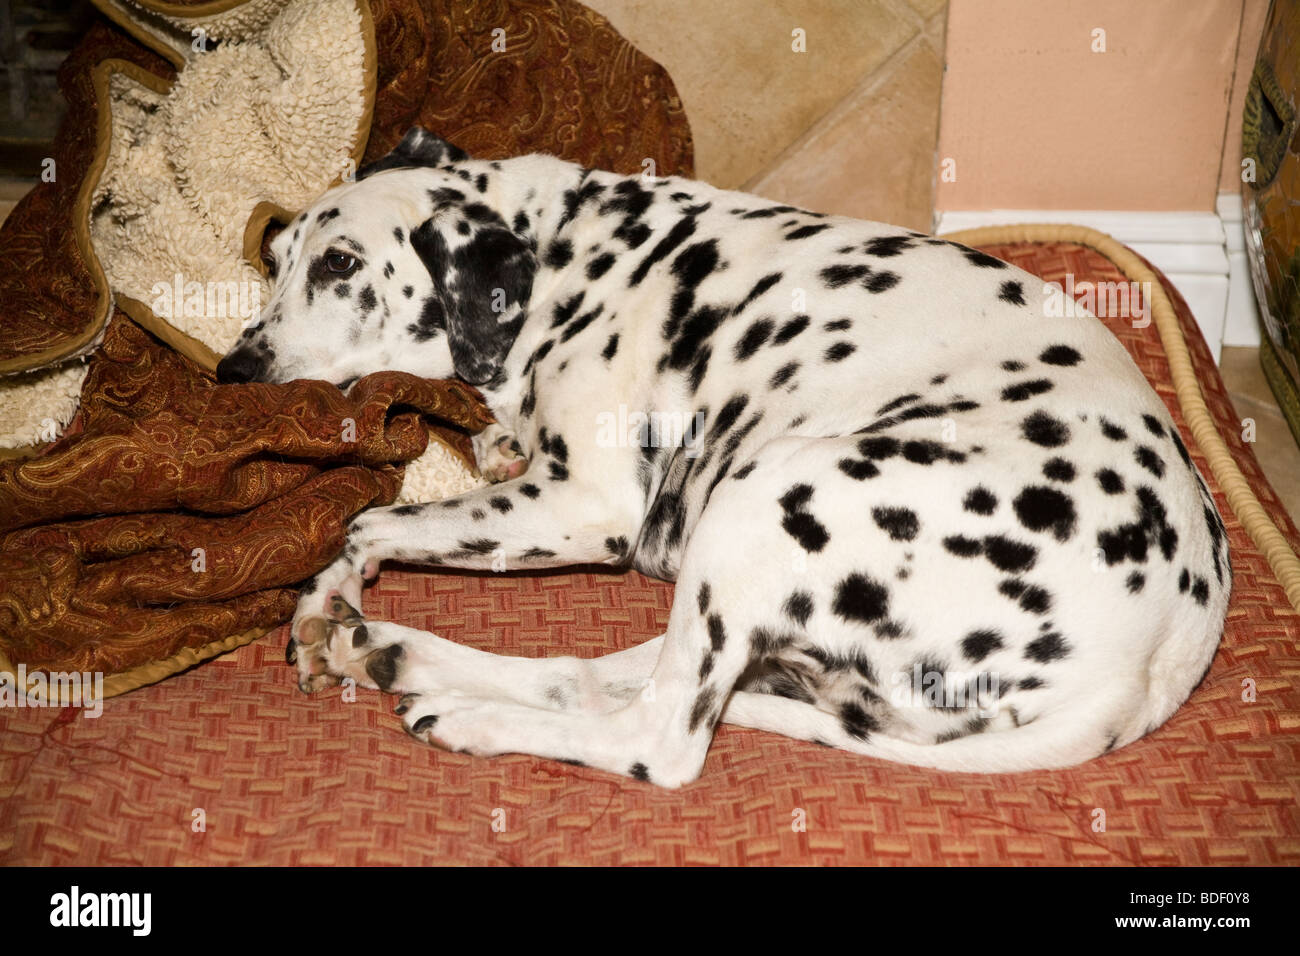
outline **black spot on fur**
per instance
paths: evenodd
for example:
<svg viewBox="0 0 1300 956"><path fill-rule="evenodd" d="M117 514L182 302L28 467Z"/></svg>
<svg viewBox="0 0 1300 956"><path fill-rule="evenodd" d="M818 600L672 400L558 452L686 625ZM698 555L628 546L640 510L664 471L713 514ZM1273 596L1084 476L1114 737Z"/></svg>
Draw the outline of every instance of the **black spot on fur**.
<svg viewBox="0 0 1300 956"><path fill-rule="evenodd" d="M740 315L752 303L783 279L783 273L778 272L766 275L759 279L742 301L733 308L733 314Z"/></svg>
<svg viewBox="0 0 1300 956"><path fill-rule="evenodd" d="M784 613L801 626L805 626L814 609L814 602L811 593L804 591L795 591L789 595L783 606Z"/></svg>
<svg viewBox="0 0 1300 956"><path fill-rule="evenodd" d="M773 374L769 383L770 388L774 390L783 386L793 377L800 367L800 363L792 361L784 365Z"/></svg>
<svg viewBox="0 0 1300 956"><path fill-rule="evenodd" d="M1196 576L1190 592L1198 605L1204 606L1207 604L1209 593L1207 581L1200 576Z"/></svg>
<svg viewBox="0 0 1300 956"><path fill-rule="evenodd" d="M912 402L920 401L921 395L914 393L908 393L897 397L881 406L876 413L878 415L884 415Z"/></svg>
<svg viewBox="0 0 1300 956"><path fill-rule="evenodd" d="M1140 444L1135 450L1135 459L1140 465L1158 478L1163 477L1165 467L1163 459L1150 447Z"/></svg>
<svg viewBox="0 0 1300 956"><path fill-rule="evenodd" d="M854 623L871 623L888 617L888 592L886 588L863 573L852 573L837 583L832 609L837 616Z"/></svg>
<svg viewBox="0 0 1300 956"><path fill-rule="evenodd" d="M983 546L981 542L961 535L952 535L944 538L942 542L946 550L957 556L967 558L979 556L982 552Z"/></svg>
<svg viewBox="0 0 1300 956"><path fill-rule="evenodd" d="M864 283L866 290L874 294L882 293L896 286L901 280L897 273L887 271L873 273Z"/></svg>
<svg viewBox="0 0 1300 956"><path fill-rule="evenodd" d="M1026 401L1032 397L1050 391L1053 387L1053 383L1045 379L1038 379L1010 385L1004 388L1001 394L1002 400L1010 402L1019 402Z"/></svg>
<svg viewBox="0 0 1300 956"><path fill-rule="evenodd" d="M875 523L888 534L891 539L897 541L912 541L919 532L919 520L915 512L909 509L900 507L876 507L871 512Z"/></svg>
<svg viewBox="0 0 1300 956"><path fill-rule="evenodd" d="M888 258L900 255L903 251L912 247L912 241L910 237L904 236L881 236L868 240L864 245L863 250L866 255L883 258Z"/></svg>
<svg viewBox="0 0 1300 956"><path fill-rule="evenodd" d="M602 357L607 361L611 360L617 352L619 341L619 333L613 333L607 342L605 347L602 352Z"/></svg>
<svg viewBox="0 0 1300 956"><path fill-rule="evenodd" d="M697 601L700 614L706 613L709 607L711 598L711 588L707 582L702 582L697 594Z"/></svg>
<svg viewBox="0 0 1300 956"><path fill-rule="evenodd" d="M626 536L621 535L616 537L612 536L607 537L604 542L606 551L613 557L618 560L626 560L630 553L631 547L629 540Z"/></svg>
<svg viewBox="0 0 1300 956"><path fill-rule="evenodd" d="M556 239L546 250L545 263L553 269L562 269L573 260L573 243L565 239Z"/></svg>
<svg viewBox="0 0 1300 956"><path fill-rule="evenodd" d="M1024 655L1026 659L1046 664L1067 657L1071 648L1058 632L1050 632L1037 638L1026 646Z"/></svg>
<svg viewBox="0 0 1300 956"><path fill-rule="evenodd" d="M773 338L773 345L782 345L788 342L805 330L811 324L808 315L798 315L785 323Z"/></svg>
<svg viewBox="0 0 1300 956"><path fill-rule="evenodd" d="M872 461L847 458L838 460L837 467L845 474L855 480L861 481L878 476L880 472L878 467Z"/></svg>
<svg viewBox="0 0 1300 956"><path fill-rule="evenodd" d="M711 649L715 652L721 651L725 645L726 635L722 619L716 612L707 616L706 623L709 636Z"/></svg>
<svg viewBox="0 0 1300 956"><path fill-rule="evenodd" d="M826 229L830 228L829 224L817 224L807 225L796 229L784 236L785 240L798 240L810 237Z"/></svg>
<svg viewBox="0 0 1300 956"><path fill-rule="evenodd" d="M587 279L593 281L600 278L611 268L615 261L614 254L606 252L589 261L586 268Z"/></svg>
<svg viewBox="0 0 1300 956"><path fill-rule="evenodd" d="M642 281L653 267L668 256L695 232L698 220L692 216L683 216L672 228L651 250L633 272L629 280L629 287L635 287Z"/></svg>
<svg viewBox="0 0 1300 956"><path fill-rule="evenodd" d="M717 700L717 691L709 686L703 689L698 695L690 713L688 727L689 732L693 733L709 718Z"/></svg>
<svg viewBox="0 0 1300 956"><path fill-rule="evenodd" d="M1006 263L987 254L977 250L965 247L960 247L963 254L969 263L984 268L1004 269L1008 267Z"/></svg>
<svg viewBox="0 0 1300 956"><path fill-rule="evenodd" d="M1121 441L1127 438L1127 432L1121 427L1113 423L1103 417L1099 419L1103 435L1109 439L1116 441Z"/></svg>
<svg viewBox="0 0 1300 956"><path fill-rule="evenodd" d="M962 652L967 659L973 663L978 663L985 659L990 653L1003 647L1004 643L1001 635L996 631L987 629L970 632L961 642Z"/></svg>
<svg viewBox="0 0 1300 956"><path fill-rule="evenodd" d="M1100 486L1105 493L1109 495L1114 495L1124 492L1125 485L1121 477L1114 471L1107 468L1103 468L1096 473L1096 477Z"/></svg>
<svg viewBox="0 0 1300 956"><path fill-rule="evenodd" d="M1068 345L1053 345L1040 354L1039 359L1042 363L1058 366L1073 366L1082 361L1082 356L1078 351Z"/></svg>
<svg viewBox="0 0 1300 956"><path fill-rule="evenodd" d="M737 361L744 361L751 357L767 340L771 335L776 325L772 318L763 318L752 323L735 346L734 353Z"/></svg>
<svg viewBox="0 0 1300 956"><path fill-rule="evenodd" d="M1068 426L1063 422L1040 409L1022 421L1022 433L1027 440L1043 447L1060 447L1069 441L1070 434Z"/></svg>
<svg viewBox="0 0 1300 956"><path fill-rule="evenodd" d="M841 726L847 735L859 740L867 740L871 733L879 729L879 721L857 704L849 702L841 705L839 715Z"/></svg>
<svg viewBox="0 0 1300 956"><path fill-rule="evenodd" d="M814 553L820 552L830 540L829 534L824 526L810 513L804 510L812 496L813 490L811 485L802 484L791 487L782 497L779 502L785 514L782 523L783 529L789 534L807 551Z"/></svg>
<svg viewBox="0 0 1300 956"><path fill-rule="evenodd" d="M850 342L838 342L827 348L824 354L825 361L830 362L836 362L841 361L856 350L856 346Z"/></svg>
<svg viewBox="0 0 1300 956"><path fill-rule="evenodd" d="M867 438L860 440L857 447L860 454L872 460L883 460L899 455L903 445L895 438L888 436L880 436Z"/></svg>
<svg viewBox="0 0 1300 956"><path fill-rule="evenodd" d="M1022 524L1033 531L1050 531L1061 542L1068 541L1074 531L1077 517L1073 501L1057 489L1044 486L1029 486L1022 490L1013 503L1013 507Z"/></svg>
<svg viewBox="0 0 1300 956"><path fill-rule="evenodd" d="M1029 570L1035 563L1037 552L1035 548L1029 545L1011 540L1001 535L985 536L983 543L983 551L986 558L998 569L1007 572L1021 572Z"/></svg>
<svg viewBox="0 0 1300 956"><path fill-rule="evenodd" d="M986 516L992 514L997 506L997 499L992 493L981 485L969 491L963 502L963 506L966 511Z"/></svg>
<svg viewBox="0 0 1300 956"><path fill-rule="evenodd" d="M1021 306L1025 305L1026 301L1023 295L1023 284L1017 281L1009 280L1002 283L999 293L999 299L1014 305Z"/></svg>
<svg viewBox="0 0 1300 956"><path fill-rule="evenodd" d="M1051 598L1046 590L1038 586L1031 586L1018 579L1007 579L999 584L999 591L1007 597L1017 600L1021 608L1025 611L1041 615L1047 613L1051 607Z"/></svg>
<svg viewBox="0 0 1300 956"><path fill-rule="evenodd" d="M1043 475L1049 479L1066 483L1073 481L1076 475L1075 468L1071 463L1060 457L1053 457L1043 464Z"/></svg>

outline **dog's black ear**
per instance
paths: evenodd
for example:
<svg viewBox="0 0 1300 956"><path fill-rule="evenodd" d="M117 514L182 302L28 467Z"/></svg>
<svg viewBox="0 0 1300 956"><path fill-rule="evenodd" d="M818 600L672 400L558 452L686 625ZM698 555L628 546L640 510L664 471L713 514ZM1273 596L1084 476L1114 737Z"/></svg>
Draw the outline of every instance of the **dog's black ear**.
<svg viewBox="0 0 1300 956"><path fill-rule="evenodd" d="M476 385L488 383L498 374L523 322L538 262L530 243L506 227L503 221L480 226L467 243L452 250L430 218L411 233L411 243L432 277L436 301L426 301L419 325L429 328L445 325L455 372L461 379Z"/></svg>
<svg viewBox="0 0 1300 956"><path fill-rule="evenodd" d="M388 154L358 170L356 177L358 181L383 170L396 168L433 167L448 163L466 161L469 155L454 145L430 133L418 125L409 130L398 145Z"/></svg>

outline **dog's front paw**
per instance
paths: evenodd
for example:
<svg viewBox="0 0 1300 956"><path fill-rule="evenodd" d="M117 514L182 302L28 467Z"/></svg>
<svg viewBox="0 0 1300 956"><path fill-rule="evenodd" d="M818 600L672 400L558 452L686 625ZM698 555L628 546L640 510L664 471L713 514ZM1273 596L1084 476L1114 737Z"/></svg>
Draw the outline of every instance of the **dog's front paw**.
<svg viewBox="0 0 1300 956"><path fill-rule="evenodd" d="M286 648L286 661L297 668L299 689L308 694L338 684L340 675L330 672L328 664L329 638L335 626L348 620L361 623L360 611L362 579L347 560L340 558L303 588L291 625L289 642Z"/></svg>
<svg viewBox="0 0 1300 956"><path fill-rule="evenodd" d="M418 740L445 750L483 756L493 756L506 752L498 724L501 707L497 702L453 694L410 693L402 697L394 711L401 716L405 731Z"/></svg>
<svg viewBox="0 0 1300 956"><path fill-rule="evenodd" d="M528 462L524 456L515 436L499 425L492 424L471 438L480 474L490 482L499 483L519 477L527 470Z"/></svg>

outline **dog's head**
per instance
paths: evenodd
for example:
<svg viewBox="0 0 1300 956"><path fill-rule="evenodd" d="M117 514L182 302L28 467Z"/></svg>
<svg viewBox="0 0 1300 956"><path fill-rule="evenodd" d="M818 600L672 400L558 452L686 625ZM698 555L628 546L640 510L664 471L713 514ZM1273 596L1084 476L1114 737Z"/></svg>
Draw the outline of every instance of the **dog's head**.
<svg viewBox="0 0 1300 956"><path fill-rule="evenodd" d="M359 171L356 182L336 186L280 233L270 244L273 291L257 322L245 330L216 370L220 382L284 382L300 378L323 379L342 386L373 371L401 370L432 378L457 376L473 384L489 384L499 373L524 317L537 263L531 243L515 232L455 168L468 158L458 149L416 127L390 155Z"/></svg>

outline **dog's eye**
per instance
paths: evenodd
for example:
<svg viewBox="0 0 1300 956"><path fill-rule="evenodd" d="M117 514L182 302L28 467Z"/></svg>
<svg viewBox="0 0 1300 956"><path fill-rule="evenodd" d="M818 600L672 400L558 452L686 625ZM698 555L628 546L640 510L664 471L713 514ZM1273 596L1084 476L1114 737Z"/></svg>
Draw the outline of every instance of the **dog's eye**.
<svg viewBox="0 0 1300 956"><path fill-rule="evenodd" d="M359 264L355 257L345 253L337 252L329 252L326 256L326 266L329 272L340 275L348 275L355 271Z"/></svg>
<svg viewBox="0 0 1300 956"><path fill-rule="evenodd" d="M263 265L265 266L268 277L272 279L276 278L277 272L277 262L275 256L269 251L263 254L262 259Z"/></svg>

